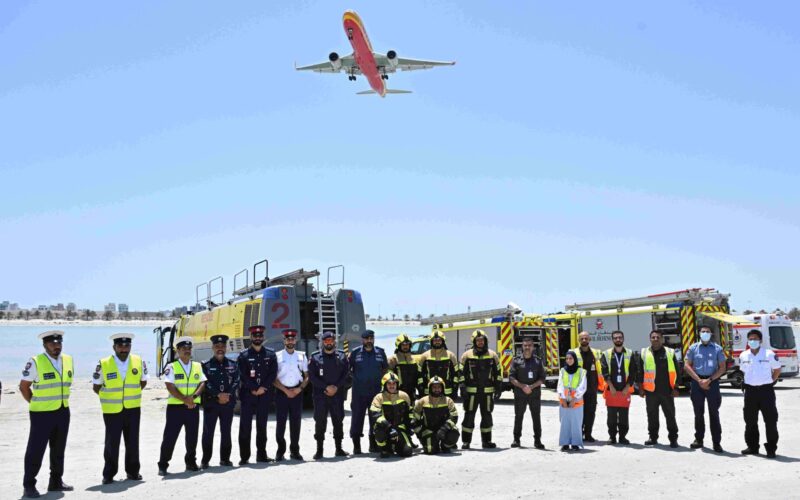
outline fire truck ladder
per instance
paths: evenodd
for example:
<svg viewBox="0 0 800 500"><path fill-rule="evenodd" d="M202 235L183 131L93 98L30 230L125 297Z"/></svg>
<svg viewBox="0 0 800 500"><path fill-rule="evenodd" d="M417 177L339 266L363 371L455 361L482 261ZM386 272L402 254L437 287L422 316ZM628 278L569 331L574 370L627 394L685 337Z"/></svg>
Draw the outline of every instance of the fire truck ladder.
<svg viewBox="0 0 800 500"><path fill-rule="evenodd" d="M420 325L445 324L470 321L491 318L501 316L513 317L513 315L521 313L521 309L514 303L510 303L504 308L492 309L459 314L438 316L422 319Z"/></svg>
<svg viewBox="0 0 800 500"><path fill-rule="evenodd" d="M317 307L315 310L318 316L318 321L314 322L318 325L319 336L321 341L321 334L326 331L330 331L334 333L338 344L339 332L338 310L336 306L336 302L333 297L335 290L344 286L344 267L340 265L328 268L327 277L326 292L322 292L319 283L319 277L317 274ZM336 282L331 282L331 271L335 269L341 269L341 279Z"/></svg>
<svg viewBox="0 0 800 500"><path fill-rule="evenodd" d="M729 294L723 294L712 288L695 288L684 290L634 298L590 303L578 303L570 305L566 305L565 309L569 311L585 311L609 309L616 309L620 310L627 307L636 307L681 302L695 304L706 303L710 305L720 303L729 297Z"/></svg>

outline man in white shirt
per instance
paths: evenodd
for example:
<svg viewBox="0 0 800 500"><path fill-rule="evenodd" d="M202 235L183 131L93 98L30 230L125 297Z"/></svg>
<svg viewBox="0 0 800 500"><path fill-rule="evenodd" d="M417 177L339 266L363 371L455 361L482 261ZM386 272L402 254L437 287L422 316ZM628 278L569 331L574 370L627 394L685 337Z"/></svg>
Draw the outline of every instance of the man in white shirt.
<svg viewBox="0 0 800 500"><path fill-rule="evenodd" d="M93 391L99 395L105 426L105 435L103 484L112 484L118 469L120 438L125 437L125 470L129 480L141 480L139 454L139 434L141 415L141 403L142 389L147 385L148 373L147 366L140 356L130 353L132 340L135 336L129 333L120 333L109 336L112 341L114 354L99 360L93 378Z"/></svg>
<svg viewBox="0 0 800 500"><path fill-rule="evenodd" d="M768 458L775 458L778 439L777 421L778 417L774 387L774 383L780 376L781 364L774 352L761 346L763 337L760 330L754 329L749 331L747 336L749 349L742 352L739 357L741 369L744 375L744 412L746 449L742 450L743 455L757 455L759 451L759 444L758 413L761 412L763 416L767 441L765 445Z"/></svg>
<svg viewBox="0 0 800 500"><path fill-rule="evenodd" d="M285 349L276 353L278 368L277 379L272 383L277 389L275 398L276 410L276 439L278 446L276 461L283 461L286 449L285 434L287 414L290 420L290 459L303 461L303 458L299 452L299 440L303 402L303 391L308 383L308 361L304 352L295 350L297 330L293 329L285 329L283 332Z"/></svg>

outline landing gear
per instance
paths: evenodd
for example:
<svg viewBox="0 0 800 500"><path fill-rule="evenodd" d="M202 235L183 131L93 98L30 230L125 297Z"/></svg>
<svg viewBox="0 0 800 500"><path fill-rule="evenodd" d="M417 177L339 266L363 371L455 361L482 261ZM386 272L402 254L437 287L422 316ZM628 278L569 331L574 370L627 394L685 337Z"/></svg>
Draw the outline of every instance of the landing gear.
<svg viewBox="0 0 800 500"><path fill-rule="evenodd" d="M348 80L352 81L356 81L356 76L352 75L348 75Z"/></svg>
<svg viewBox="0 0 800 500"><path fill-rule="evenodd" d="M381 77L384 80L388 80L388 75L384 74L382 74Z"/></svg>

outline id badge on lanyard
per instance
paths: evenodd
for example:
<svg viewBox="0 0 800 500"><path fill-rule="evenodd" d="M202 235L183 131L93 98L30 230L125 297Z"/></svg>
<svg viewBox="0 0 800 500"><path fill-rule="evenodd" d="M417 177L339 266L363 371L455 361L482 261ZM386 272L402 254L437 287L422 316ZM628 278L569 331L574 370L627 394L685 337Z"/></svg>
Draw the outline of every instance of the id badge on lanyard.
<svg viewBox="0 0 800 500"><path fill-rule="evenodd" d="M619 357L615 351L614 355L616 363L618 368L617 372L616 381L617 384L621 384L623 381L622 372L624 364L624 360L625 354L623 353Z"/></svg>

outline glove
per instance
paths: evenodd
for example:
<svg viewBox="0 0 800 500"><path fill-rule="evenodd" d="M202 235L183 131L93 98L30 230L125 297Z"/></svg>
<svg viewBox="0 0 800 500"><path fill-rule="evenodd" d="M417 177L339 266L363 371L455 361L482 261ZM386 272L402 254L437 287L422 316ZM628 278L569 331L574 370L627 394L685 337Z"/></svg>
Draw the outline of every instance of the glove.
<svg viewBox="0 0 800 500"><path fill-rule="evenodd" d="M448 429L447 427L443 425L436 433L436 437L438 441L443 441L445 440Z"/></svg>
<svg viewBox="0 0 800 500"><path fill-rule="evenodd" d="M502 394L503 393L499 391L495 391L493 397L495 401L497 401L501 399Z"/></svg>
<svg viewBox="0 0 800 500"><path fill-rule="evenodd" d="M393 441L397 441L399 438L399 433L396 428L391 428L388 434L389 438L389 440Z"/></svg>

